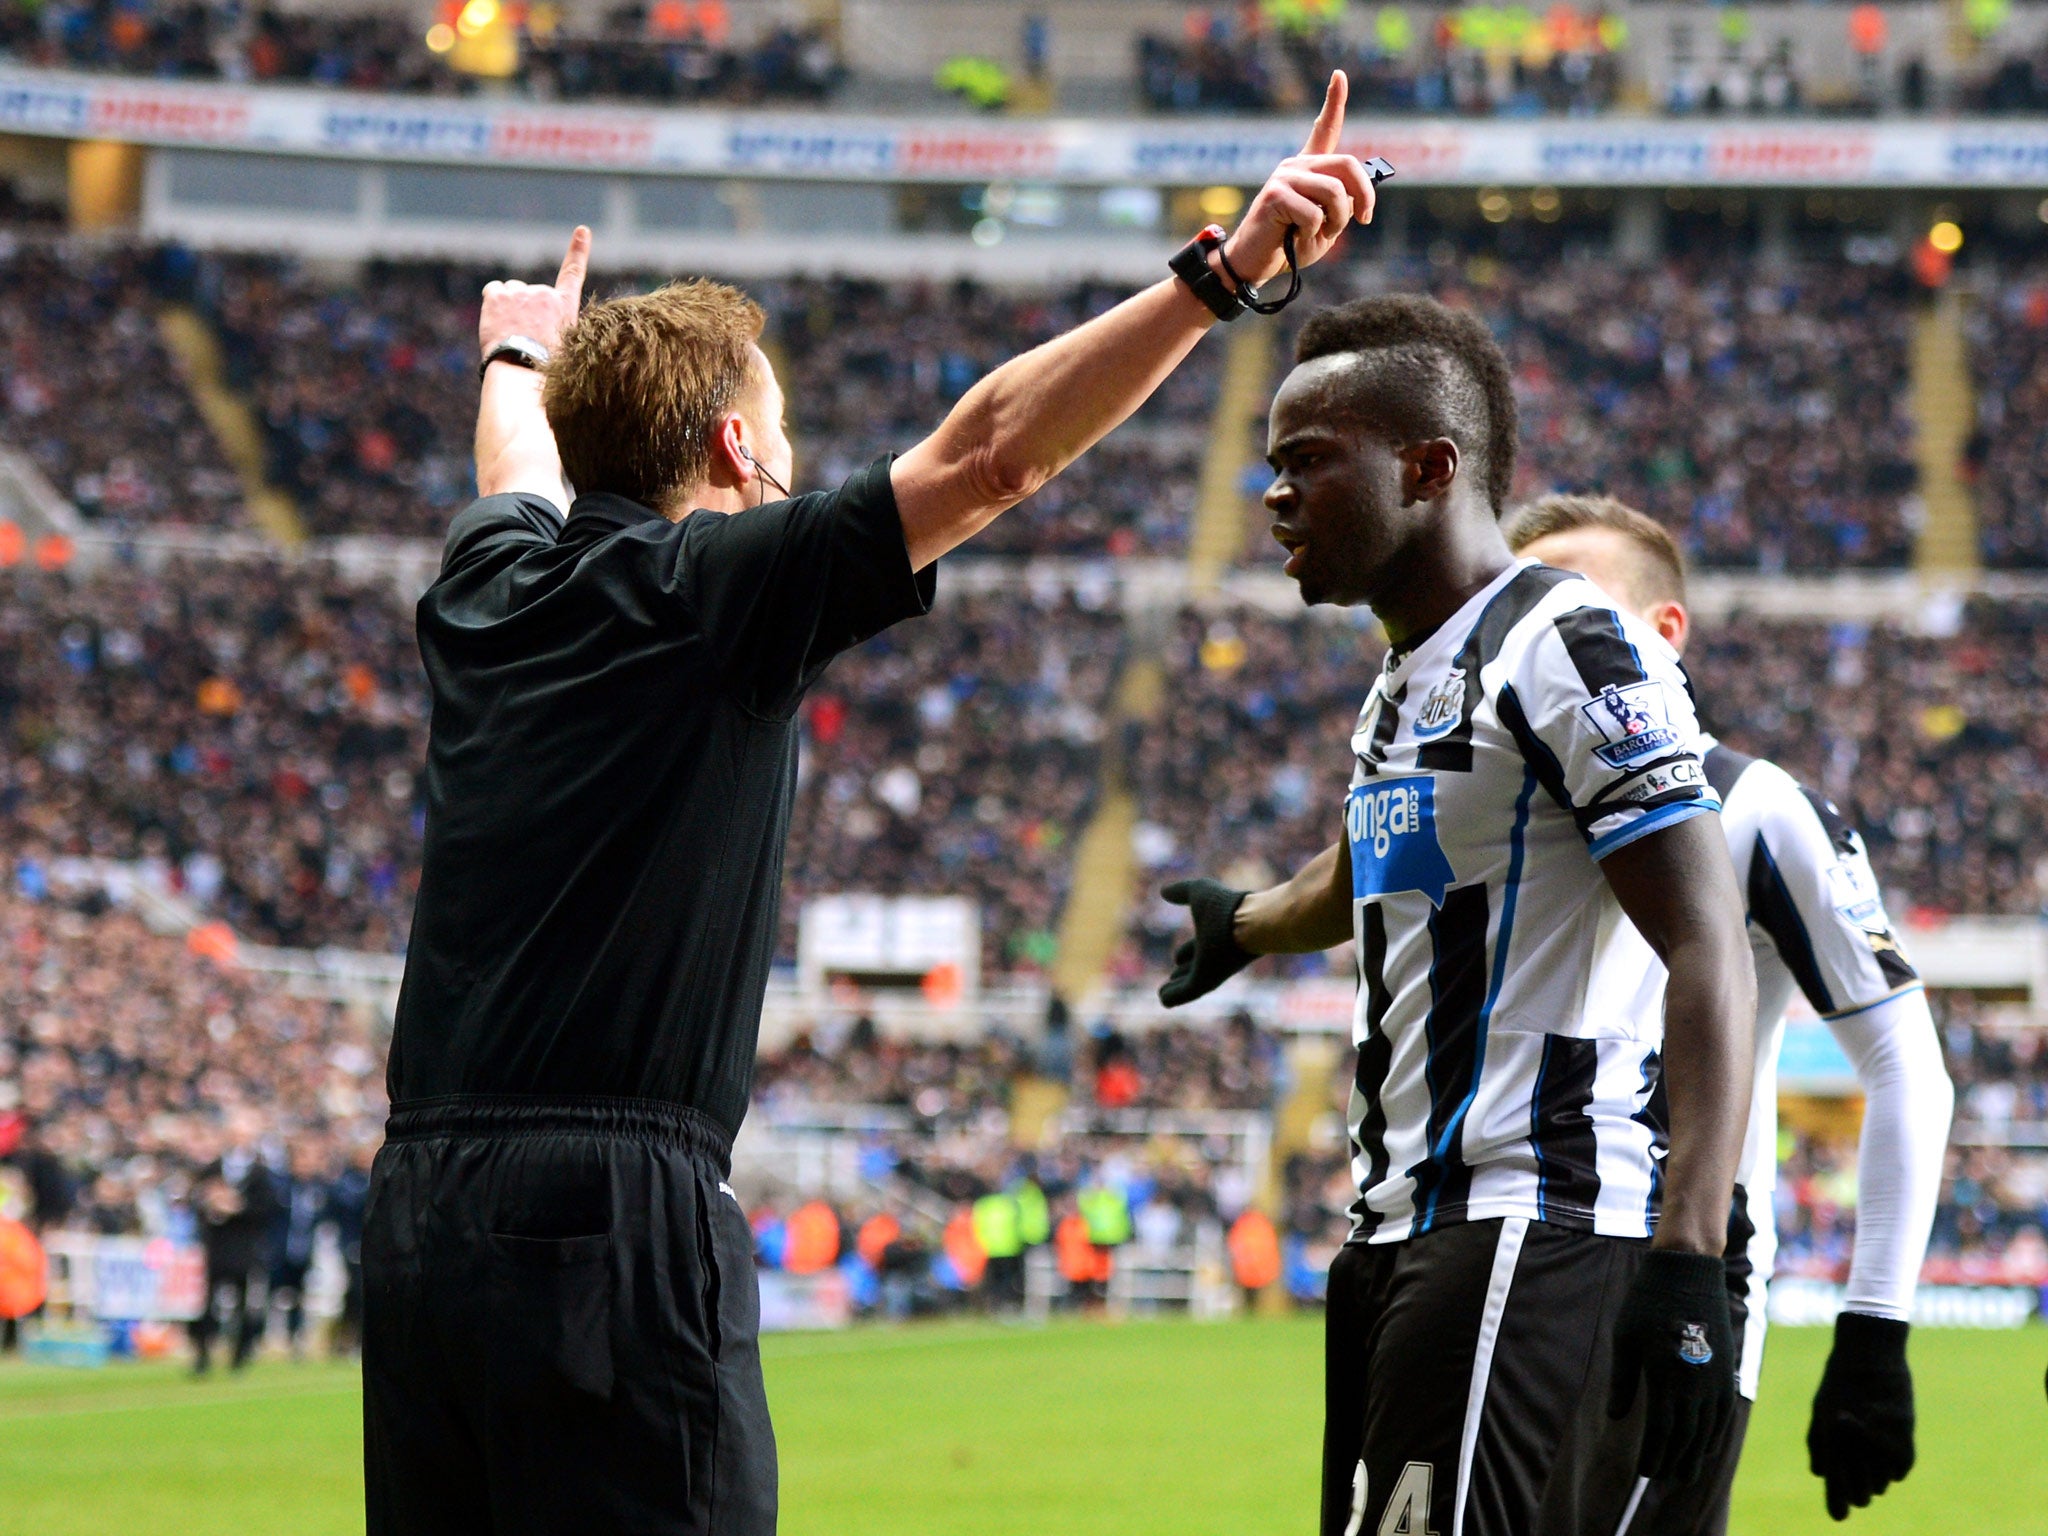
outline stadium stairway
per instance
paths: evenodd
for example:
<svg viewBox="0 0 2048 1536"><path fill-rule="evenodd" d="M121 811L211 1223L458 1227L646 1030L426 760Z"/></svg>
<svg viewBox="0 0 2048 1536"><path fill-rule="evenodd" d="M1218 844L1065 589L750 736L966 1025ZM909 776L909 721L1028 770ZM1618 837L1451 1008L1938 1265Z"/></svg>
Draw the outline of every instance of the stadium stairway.
<svg viewBox="0 0 2048 1536"><path fill-rule="evenodd" d="M1915 319L1911 341L1911 402L1918 430L1916 451L1926 515L1916 545L1915 568L1924 579L1975 574L1981 564L1975 501L1961 473L1963 448L1975 422L1975 405L1967 359L1962 296L1952 289L1944 291Z"/></svg>
<svg viewBox="0 0 2048 1536"><path fill-rule="evenodd" d="M294 546L304 543L307 533L291 498L268 481L262 430L252 404L227 383L221 347L209 323L196 309L181 305L166 305L159 313L159 330L166 347L177 361L198 408L241 480L250 519L260 531L279 543Z"/></svg>
<svg viewBox="0 0 2048 1536"><path fill-rule="evenodd" d="M1258 326L1228 327L1223 377L1202 461L1188 553L1189 590L1196 595L1212 592L1245 548L1248 521L1245 476L1263 454L1263 421L1272 386L1275 353L1271 334Z"/></svg>
<svg viewBox="0 0 2048 1536"><path fill-rule="evenodd" d="M1052 978L1054 991L1073 1008L1098 986L1124 934L1136 871L1133 836L1139 810L1127 782L1124 742L1131 726L1155 718L1164 704L1165 683L1156 628L1137 620L1131 635L1131 649L1120 676L1106 733L1096 812L1078 841L1068 899L1060 921L1058 952Z"/></svg>

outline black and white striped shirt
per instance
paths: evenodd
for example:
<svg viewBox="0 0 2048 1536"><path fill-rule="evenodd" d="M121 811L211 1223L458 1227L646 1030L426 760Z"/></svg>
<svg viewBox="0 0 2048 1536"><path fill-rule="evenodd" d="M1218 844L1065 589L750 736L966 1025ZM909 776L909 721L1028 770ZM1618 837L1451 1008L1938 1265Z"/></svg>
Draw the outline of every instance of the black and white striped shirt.
<svg viewBox="0 0 2048 1536"><path fill-rule="evenodd" d="M1866 1097L1857 1234L1845 1300L1849 1309L1908 1321L1942 1172L1953 1095L1921 983L1893 931L1861 838L1834 805L1773 764L1708 740L1706 775L1723 802L1723 827L1746 904L1758 984L1755 1086L1730 1223L1730 1286L1749 1314L1738 1381L1744 1395L1755 1397L1765 1337L1766 1291L1778 1248L1773 1209L1778 1173L1778 1070L1787 1007L1798 992L1828 1024L1856 1069Z"/></svg>
<svg viewBox="0 0 2048 1536"><path fill-rule="evenodd" d="M1349 1120L1358 1188L1352 1241L1391 1242L1456 1222L1514 1216L1636 1238L1652 1230L1666 1129L1661 1086L1662 988L1599 869L1598 860L1661 826L1719 808L1702 766L1703 742L1681 671L1667 647L1584 578L1528 561L1509 568L1409 653L1390 657L1362 712L1353 744L1357 765L1345 808L1361 984L1353 1031L1360 1052Z"/></svg>

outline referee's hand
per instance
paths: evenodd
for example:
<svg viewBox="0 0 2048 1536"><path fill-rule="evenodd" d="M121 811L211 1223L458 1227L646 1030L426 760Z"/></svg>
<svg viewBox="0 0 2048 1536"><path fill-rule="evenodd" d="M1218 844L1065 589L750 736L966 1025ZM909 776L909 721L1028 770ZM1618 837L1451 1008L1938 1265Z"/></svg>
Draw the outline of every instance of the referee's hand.
<svg viewBox="0 0 2048 1536"><path fill-rule="evenodd" d="M1290 225L1296 231L1296 260L1303 269L1325 257L1351 222L1369 223L1376 202L1372 178L1356 155L1339 153L1348 94L1348 77L1340 70L1332 73L1322 109L1300 153L1281 162L1255 197L1225 248L1232 267L1254 284L1263 283L1284 269L1283 238Z"/></svg>
<svg viewBox="0 0 2048 1536"><path fill-rule="evenodd" d="M515 336L524 337L553 350L563 332L578 313L593 238L589 228L579 225L574 231L556 279L552 285L509 280L490 282L483 288L479 322L480 356L488 356L497 345Z"/></svg>
<svg viewBox="0 0 2048 1536"><path fill-rule="evenodd" d="M1161 896L1168 902L1189 907L1194 924L1194 937L1182 943L1174 954L1174 969L1157 993L1164 1007L1177 1007L1209 993L1257 958L1237 941L1234 930L1235 912L1247 893L1206 878L1173 882L1161 889Z"/></svg>
<svg viewBox="0 0 2048 1536"><path fill-rule="evenodd" d="M1608 1412L1616 1420L1628 1415L1640 1386L1646 1399L1637 1471L1641 1476L1682 1486L1698 1481L1731 1427L1737 1390L1737 1359L1722 1256L1653 1248L1647 1252L1626 1297L1616 1330Z"/></svg>

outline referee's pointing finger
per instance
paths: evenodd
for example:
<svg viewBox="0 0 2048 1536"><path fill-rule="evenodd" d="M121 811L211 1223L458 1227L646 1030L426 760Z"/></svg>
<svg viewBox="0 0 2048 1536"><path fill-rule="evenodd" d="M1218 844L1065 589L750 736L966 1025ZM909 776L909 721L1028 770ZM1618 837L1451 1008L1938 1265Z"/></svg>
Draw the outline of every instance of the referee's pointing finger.
<svg viewBox="0 0 2048 1536"><path fill-rule="evenodd" d="M567 310L567 317L573 317L580 305L580 296L587 271L592 235L589 227L580 225L573 232L566 255L557 276L555 287Z"/></svg>
<svg viewBox="0 0 2048 1536"><path fill-rule="evenodd" d="M1324 103L1302 151L1304 155L1326 154L1335 151L1341 137L1348 91L1348 78L1342 69L1332 72Z"/></svg>

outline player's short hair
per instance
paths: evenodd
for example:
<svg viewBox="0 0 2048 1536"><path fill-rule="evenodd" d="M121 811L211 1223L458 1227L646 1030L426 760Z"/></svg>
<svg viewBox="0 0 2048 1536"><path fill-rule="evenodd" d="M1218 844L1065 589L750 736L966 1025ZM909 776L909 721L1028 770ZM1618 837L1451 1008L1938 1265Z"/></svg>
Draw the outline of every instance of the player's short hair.
<svg viewBox="0 0 2048 1536"><path fill-rule="evenodd" d="M1505 521L1504 533L1511 548L1519 552L1537 539L1590 528L1607 529L1621 536L1630 550L1632 580L1640 584L1633 596L1646 601L1686 601L1686 565L1682 551L1669 531L1657 521L1609 495L1549 493L1514 510Z"/></svg>
<svg viewBox="0 0 2048 1536"><path fill-rule="evenodd" d="M1452 440L1498 516L1506 507L1514 476L1519 418L1507 359L1484 323L1475 315L1418 295L1383 295L1356 300L1319 311L1308 320L1296 344L1296 363L1343 354L1358 354L1371 370L1359 386L1404 442L1418 442L1440 437Z"/></svg>
<svg viewBox="0 0 2048 1536"><path fill-rule="evenodd" d="M564 474L577 493L611 492L659 510L709 474L714 430L755 381L752 347L764 329L763 309L738 290L704 279L671 284L651 293L615 298L587 307L562 336L547 366L542 403L559 448Z"/></svg>

